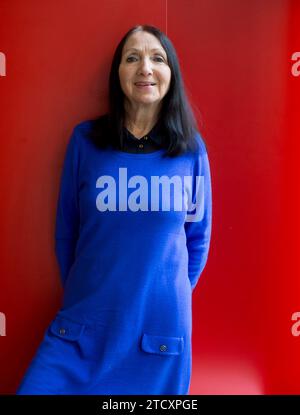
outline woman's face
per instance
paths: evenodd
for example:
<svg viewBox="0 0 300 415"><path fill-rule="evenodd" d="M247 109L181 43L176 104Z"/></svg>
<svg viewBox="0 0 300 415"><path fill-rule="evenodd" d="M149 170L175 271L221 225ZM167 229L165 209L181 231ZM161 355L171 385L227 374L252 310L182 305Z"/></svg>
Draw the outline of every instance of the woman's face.
<svg viewBox="0 0 300 415"><path fill-rule="evenodd" d="M119 74L120 84L123 91L128 100L134 105L150 105L155 106L159 104L168 91L170 85L171 75L171 71L167 61L167 55L159 40L153 35L144 31L138 31L129 36L123 47L121 62L119 68Z"/></svg>

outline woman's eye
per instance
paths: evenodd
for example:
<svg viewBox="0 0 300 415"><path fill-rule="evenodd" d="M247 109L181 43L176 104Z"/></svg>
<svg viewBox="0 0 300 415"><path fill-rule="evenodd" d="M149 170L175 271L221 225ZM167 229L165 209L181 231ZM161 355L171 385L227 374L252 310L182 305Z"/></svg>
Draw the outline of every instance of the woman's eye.
<svg viewBox="0 0 300 415"><path fill-rule="evenodd" d="M136 58L138 57L133 56L129 56L128 58L127 56L126 62L132 62L138 59ZM164 58L160 56L154 56L154 61L160 62L164 62Z"/></svg>
<svg viewBox="0 0 300 415"><path fill-rule="evenodd" d="M132 62L133 59L137 59L135 57L131 56L127 58L126 61L128 62Z"/></svg>

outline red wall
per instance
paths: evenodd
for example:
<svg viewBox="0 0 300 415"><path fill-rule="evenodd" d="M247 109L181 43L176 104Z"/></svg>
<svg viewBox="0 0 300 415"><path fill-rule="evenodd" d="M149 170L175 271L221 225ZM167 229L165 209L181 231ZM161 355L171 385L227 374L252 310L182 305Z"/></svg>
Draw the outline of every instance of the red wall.
<svg viewBox="0 0 300 415"><path fill-rule="evenodd" d="M165 31L176 47L190 100L199 108L198 118L209 151L213 186L213 228L210 254L206 267L193 295L193 359L192 394L300 394L299 334L292 318L293 313L300 311L299 246L299 137L300 129L297 118L299 111L300 77L292 74L292 54L300 50L300 33L296 26L300 16L300 9L298 0L273 0L265 3L260 0L151 0L151 8L142 1L66 0L59 2L33 0L0 2L0 51L6 56L6 76L0 76L0 135L1 139L0 166L1 193L0 310L5 317L6 336L0 337L0 393L13 393L42 337L44 330L59 306L62 295L54 251L54 220L59 181L65 148L71 130L76 123L96 116L106 110L108 73L113 51L121 37L130 27L138 23L154 24Z"/></svg>

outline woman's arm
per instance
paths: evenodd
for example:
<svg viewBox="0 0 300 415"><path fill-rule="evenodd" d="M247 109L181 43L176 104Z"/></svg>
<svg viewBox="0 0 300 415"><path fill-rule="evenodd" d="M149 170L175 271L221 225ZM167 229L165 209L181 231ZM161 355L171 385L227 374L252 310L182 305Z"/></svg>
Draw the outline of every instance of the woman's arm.
<svg viewBox="0 0 300 415"><path fill-rule="evenodd" d="M192 203L201 213L200 217L195 217L195 221L185 221L185 229L187 241L187 247L189 256L188 273L192 289L194 289L206 264L210 244L212 220L212 200L211 179L209 161L205 145L199 134L196 135L199 143L199 150L196 157L192 173L194 186L193 185ZM200 176L198 192L196 185L196 176ZM202 208L199 210L199 204L203 203Z"/></svg>
<svg viewBox="0 0 300 415"><path fill-rule="evenodd" d="M79 232L79 224L80 220L79 215L78 190L79 149L78 137L75 128L72 133L66 149L60 183L59 194L57 204L55 232L55 252L59 267L62 285L64 286L69 272L75 258L75 250Z"/></svg>

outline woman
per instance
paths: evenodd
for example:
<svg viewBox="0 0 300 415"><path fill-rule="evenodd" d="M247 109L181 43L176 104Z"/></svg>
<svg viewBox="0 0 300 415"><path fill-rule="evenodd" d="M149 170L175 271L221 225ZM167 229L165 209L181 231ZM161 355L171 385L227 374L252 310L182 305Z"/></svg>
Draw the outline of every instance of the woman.
<svg viewBox="0 0 300 415"><path fill-rule="evenodd" d="M110 97L109 113L76 126L69 142L65 158L58 201L56 225L56 250L64 291L63 304L48 328L41 344L18 390L17 394L188 394L191 372L192 292L206 263L211 236L211 188L209 164L205 145L199 134L185 94L176 53L169 39L157 28L150 26L135 26L123 37L114 54L109 81Z"/></svg>

